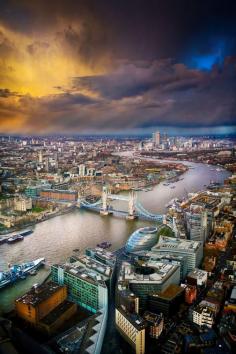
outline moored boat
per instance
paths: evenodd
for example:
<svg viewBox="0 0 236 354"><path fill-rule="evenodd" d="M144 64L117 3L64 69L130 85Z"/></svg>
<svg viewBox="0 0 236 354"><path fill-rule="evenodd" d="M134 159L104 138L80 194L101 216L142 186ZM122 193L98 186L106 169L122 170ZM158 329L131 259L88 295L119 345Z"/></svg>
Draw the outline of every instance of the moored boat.
<svg viewBox="0 0 236 354"><path fill-rule="evenodd" d="M18 235L11 236L11 237L7 239L7 243L10 244L17 242L22 241L24 240L24 236L20 235L22 234L16 234Z"/></svg>
<svg viewBox="0 0 236 354"><path fill-rule="evenodd" d="M33 261L20 264L18 264L11 266L9 264L9 270L5 272L0 272L0 289L6 286L11 285L17 281L17 280L24 279L31 273L29 272L36 271L40 266L44 265L45 259L46 258L40 258Z"/></svg>

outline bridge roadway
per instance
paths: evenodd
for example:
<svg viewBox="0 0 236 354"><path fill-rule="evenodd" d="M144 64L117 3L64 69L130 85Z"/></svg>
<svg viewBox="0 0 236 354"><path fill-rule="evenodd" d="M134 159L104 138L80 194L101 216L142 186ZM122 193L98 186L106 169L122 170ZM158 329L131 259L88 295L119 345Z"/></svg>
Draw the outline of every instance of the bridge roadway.
<svg viewBox="0 0 236 354"><path fill-rule="evenodd" d="M135 212L134 215L136 217L142 220L153 221L157 221L162 222L164 217L162 216L164 215L157 215L139 212ZM126 211L117 209L110 208L108 207L107 211L111 214L115 216L123 216L125 217L129 215L130 214ZM98 213L103 210L101 206L97 205L92 205L80 203L80 208L82 208L93 211L98 212Z"/></svg>

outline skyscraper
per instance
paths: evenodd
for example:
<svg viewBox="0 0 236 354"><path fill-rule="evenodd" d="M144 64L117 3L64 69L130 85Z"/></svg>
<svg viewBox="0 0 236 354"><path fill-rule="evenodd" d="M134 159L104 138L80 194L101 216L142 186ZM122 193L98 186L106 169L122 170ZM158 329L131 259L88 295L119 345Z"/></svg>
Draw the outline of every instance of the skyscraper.
<svg viewBox="0 0 236 354"><path fill-rule="evenodd" d="M161 135L159 131L158 131L154 133L153 134L153 142L155 146L159 146L161 143Z"/></svg>

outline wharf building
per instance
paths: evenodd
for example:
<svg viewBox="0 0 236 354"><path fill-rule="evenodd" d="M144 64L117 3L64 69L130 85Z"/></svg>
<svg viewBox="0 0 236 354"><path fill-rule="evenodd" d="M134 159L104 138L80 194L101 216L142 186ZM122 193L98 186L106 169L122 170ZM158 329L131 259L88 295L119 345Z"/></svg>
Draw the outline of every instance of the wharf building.
<svg viewBox="0 0 236 354"><path fill-rule="evenodd" d="M201 263L203 256L203 243L199 241L195 241L179 239L164 236L160 236L158 243L152 248L152 252L159 254L171 254L181 256L186 256L187 272L191 272L194 269L198 267Z"/></svg>
<svg viewBox="0 0 236 354"><path fill-rule="evenodd" d="M122 263L118 279L117 292L125 289L129 289L136 295L140 298L140 306L142 309L146 307L147 303L148 295L153 292L163 291L171 284L179 284L180 280L180 265L173 265L161 262L151 261L153 262L147 262L140 265L133 265L127 262L122 262Z"/></svg>
<svg viewBox="0 0 236 354"><path fill-rule="evenodd" d="M77 307L74 303L67 301L67 290L66 286L57 284L52 282L50 282L40 286L35 286L29 291L25 294L19 298L15 300L15 306L16 312L18 316L38 329L50 334L54 332L58 328L67 320L77 311Z"/></svg>
<svg viewBox="0 0 236 354"><path fill-rule="evenodd" d="M43 198L47 200L63 201L68 202L76 202L78 198L78 194L76 191L60 190L45 189L45 190L40 191L40 198Z"/></svg>

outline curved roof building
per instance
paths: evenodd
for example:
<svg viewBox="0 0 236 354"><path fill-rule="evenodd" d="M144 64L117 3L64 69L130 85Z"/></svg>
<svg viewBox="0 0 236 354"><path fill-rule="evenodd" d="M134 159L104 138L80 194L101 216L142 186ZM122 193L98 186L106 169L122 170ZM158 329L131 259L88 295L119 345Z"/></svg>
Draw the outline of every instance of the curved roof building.
<svg viewBox="0 0 236 354"><path fill-rule="evenodd" d="M137 230L133 233L132 233L127 242L125 248L127 252L134 252L146 250L150 250L158 241L157 227L145 227Z"/></svg>

